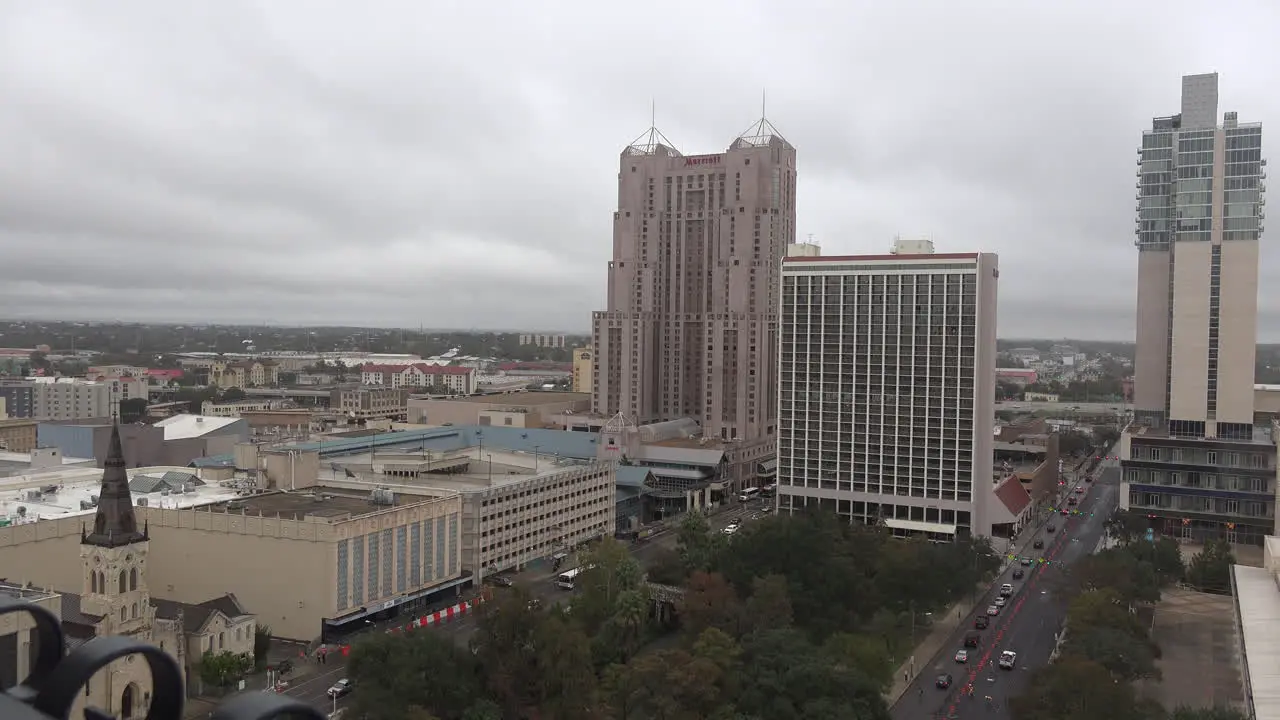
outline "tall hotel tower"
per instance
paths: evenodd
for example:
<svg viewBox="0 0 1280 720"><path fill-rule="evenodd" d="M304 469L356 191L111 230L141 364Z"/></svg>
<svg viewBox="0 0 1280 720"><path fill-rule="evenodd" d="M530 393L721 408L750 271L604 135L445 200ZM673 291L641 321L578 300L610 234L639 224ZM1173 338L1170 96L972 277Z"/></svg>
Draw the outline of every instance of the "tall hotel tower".
<svg viewBox="0 0 1280 720"><path fill-rule="evenodd" d="M996 505L993 464L998 258L992 253L934 253L931 241L897 241L892 254L817 258L812 252L788 256L782 266L779 429L777 462L779 512L817 506L856 522L885 524L897 534L923 536L937 540L990 535L992 524L1009 522Z"/></svg>
<svg viewBox="0 0 1280 720"><path fill-rule="evenodd" d="M617 210L614 215L613 250L608 269L607 310L593 313L593 410L599 415L621 414L638 425L689 417L699 422L704 439L732 442L740 449L762 450L772 445L776 418L777 308L781 260L796 234L796 149L763 118L720 153L684 156L654 127L621 152Z"/></svg>
<svg viewBox="0 0 1280 720"><path fill-rule="evenodd" d="M1180 114L1155 118L1138 151L1137 247L1138 251L1137 320L1133 421L1122 437L1122 506L1148 515L1159 532L1186 537L1226 537L1239 542L1258 542L1273 531L1275 519L1276 453L1270 425L1254 425L1254 392L1259 246L1263 223L1265 163L1261 153L1262 126L1242 123L1229 111L1218 123L1218 77L1216 73L1183 77Z"/></svg>

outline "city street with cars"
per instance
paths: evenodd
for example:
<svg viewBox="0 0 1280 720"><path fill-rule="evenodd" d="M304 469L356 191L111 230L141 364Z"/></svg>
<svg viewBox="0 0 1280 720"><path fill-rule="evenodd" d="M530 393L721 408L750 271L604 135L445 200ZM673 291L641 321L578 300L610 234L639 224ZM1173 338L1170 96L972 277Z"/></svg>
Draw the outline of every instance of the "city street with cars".
<svg viewBox="0 0 1280 720"><path fill-rule="evenodd" d="M1078 498L1077 505L1068 507L1065 517L1058 509L1043 522L1037 537L1045 546L1019 558L995 580L988 592L935 657L922 661L920 673L892 709L894 720L942 719L968 720L1009 718L1008 701L1024 692L1031 671L1048 664L1066 616L1067 604L1064 569L1095 551L1104 533L1105 523L1118 505L1120 471L1117 460L1107 459L1095 469L1096 482L1079 481L1065 496ZM1003 606L996 604L1005 585L1012 586ZM985 615L989 623L985 629L975 629ZM974 648L973 632L981 633Z"/></svg>

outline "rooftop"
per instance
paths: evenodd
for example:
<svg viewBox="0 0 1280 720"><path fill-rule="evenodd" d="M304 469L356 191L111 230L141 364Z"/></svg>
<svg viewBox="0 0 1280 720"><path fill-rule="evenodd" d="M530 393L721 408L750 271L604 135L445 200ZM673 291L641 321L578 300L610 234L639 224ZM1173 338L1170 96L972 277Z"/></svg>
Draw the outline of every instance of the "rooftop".
<svg viewBox="0 0 1280 720"><path fill-rule="evenodd" d="M1253 425L1253 437L1248 439L1212 438L1175 436L1169 433L1167 428L1156 428L1132 423L1124 430L1132 437L1137 437L1155 439L1173 439L1187 442L1234 443L1248 445L1264 445L1274 447L1273 429L1270 425L1257 424Z"/></svg>
<svg viewBox="0 0 1280 720"><path fill-rule="evenodd" d="M446 402L462 402L486 404L518 406L534 406L579 401L590 401L590 393L557 392L523 391L510 393L442 399L439 401Z"/></svg>
<svg viewBox="0 0 1280 720"><path fill-rule="evenodd" d="M35 472L0 479L0 527L45 519L75 516L92 517L105 470L91 467L73 467ZM155 488L154 493L132 492L134 503L166 508L184 508L210 504L237 497L238 489L233 481L186 487L187 492L172 492L170 483L149 483L152 478L162 479L168 473L191 474L191 468L173 467L128 468L130 486L152 484Z"/></svg>
<svg viewBox="0 0 1280 720"><path fill-rule="evenodd" d="M457 492L484 490L530 479L566 468L583 464L583 460L563 458L540 452L504 449L486 444L441 452L431 451L427 453L409 452L395 454L379 451L374 457L367 454L345 457L340 462L326 467L333 473L333 465L358 471L363 465L366 472L360 477L375 482L385 481L408 487L420 487L425 492L435 489ZM434 473L417 477L366 475L371 462L374 469L381 472L399 465L408 468L417 464L454 458L465 459L468 463L464 471L453 473ZM341 479L341 473L334 472L335 479ZM322 477L327 473L322 468Z"/></svg>
<svg viewBox="0 0 1280 720"><path fill-rule="evenodd" d="M1233 571L1236 601L1241 627L1247 685L1251 693L1253 716L1257 720L1280 720L1280 592L1277 588L1276 578L1267 569L1235 565ZM1269 537L1266 542L1270 545L1278 541L1276 537Z"/></svg>
<svg viewBox="0 0 1280 720"><path fill-rule="evenodd" d="M7 582L0 580L0 597L19 599L27 601L34 601L55 596L57 593L52 592L39 587L21 585Z"/></svg>
<svg viewBox="0 0 1280 720"><path fill-rule="evenodd" d="M373 502L373 491L378 485L370 484L370 492L333 487L317 487L315 492L280 492L240 497L212 505L209 510L273 517L294 520L304 520L308 518L338 521L395 507L429 500L426 496L403 496L395 492L379 496L380 503Z"/></svg>
<svg viewBox="0 0 1280 720"><path fill-rule="evenodd" d="M172 440L201 437L210 433L215 432L241 420L237 418L217 417L185 414L181 414L166 418L155 423L156 427L164 428L164 440Z"/></svg>

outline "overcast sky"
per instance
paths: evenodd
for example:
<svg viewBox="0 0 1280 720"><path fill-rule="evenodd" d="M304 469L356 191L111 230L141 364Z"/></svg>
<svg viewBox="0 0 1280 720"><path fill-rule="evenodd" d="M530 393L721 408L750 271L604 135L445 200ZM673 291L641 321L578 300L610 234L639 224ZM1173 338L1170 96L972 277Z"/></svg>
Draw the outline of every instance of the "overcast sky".
<svg viewBox="0 0 1280 720"><path fill-rule="evenodd" d="M1000 336L1133 338L1136 260L1133 242L1136 146L1151 117L1178 112L1181 74L1220 71L1220 110L1280 127L1280 2L1222 2L931 2L575 1L220 0L216 2L0 0L0 316L14 318L296 323L587 330L591 311L603 307L619 152L648 126L653 99L659 128L686 154L720 152L761 114L761 92L767 89L769 119L799 150L799 236L813 235L827 254L883 253L896 233L932 235L940 251L993 251L1001 254ZM1280 255L1266 242L1263 253L1260 339L1280 342Z"/></svg>

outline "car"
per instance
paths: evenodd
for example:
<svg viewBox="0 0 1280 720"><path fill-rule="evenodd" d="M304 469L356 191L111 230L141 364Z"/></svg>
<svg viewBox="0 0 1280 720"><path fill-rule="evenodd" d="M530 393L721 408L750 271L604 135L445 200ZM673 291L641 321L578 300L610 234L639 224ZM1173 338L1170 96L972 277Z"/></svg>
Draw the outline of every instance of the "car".
<svg viewBox="0 0 1280 720"><path fill-rule="evenodd" d="M1094 477L1090 475L1084 478L1084 479L1086 483L1091 483L1094 481Z"/></svg>
<svg viewBox="0 0 1280 720"><path fill-rule="evenodd" d="M352 692L353 684L351 680L344 678L339 680L326 691L328 696L335 699L340 698Z"/></svg>
<svg viewBox="0 0 1280 720"><path fill-rule="evenodd" d="M1060 509L1060 511L1061 515L1065 516L1069 515L1071 511L1066 507L1064 507Z"/></svg>
<svg viewBox="0 0 1280 720"><path fill-rule="evenodd" d="M999 615L1000 611L1000 606L994 604L987 607L986 614L989 616L995 616Z"/></svg>
<svg viewBox="0 0 1280 720"><path fill-rule="evenodd" d="M964 648L975 648L979 647L981 638L981 633L974 631L966 632L963 643Z"/></svg>
<svg viewBox="0 0 1280 720"><path fill-rule="evenodd" d="M986 615L980 615L974 619L974 628L978 630L988 629L990 621Z"/></svg>
<svg viewBox="0 0 1280 720"><path fill-rule="evenodd" d="M956 651L954 658L955 662L961 664L966 664L968 660L968 651L964 649Z"/></svg>
<svg viewBox="0 0 1280 720"><path fill-rule="evenodd" d="M995 598L993 602L994 605L1001 608L1005 607L1007 603L1007 598L1000 596Z"/></svg>
<svg viewBox="0 0 1280 720"><path fill-rule="evenodd" d="M939 689L949 689L953 682L953 676L948 673L937 675L935 682L935 686Z"/></svg>
<svg viewBox="0 0 1280 720"><path fill-rule="evenodd" d="M1040 549L1044 548L1044 539L1036 539L1033 543L1033 549Z"/></svg>
<svg viewBox="0 0 1280 720"><path fill-rule="evenodd" d="M1001 654L999 660L999 666L1001 669L1010 670L1014 669L1016 665L1017 655L1014 651L1005 650Z"/></svg>
<svg viewBox="0 0 1280 720"><path fill-rule="evenodd" d="M727 530L731 529L736 531L740 526L740 521L732 521L727 525L725 529Z"/></svg>
<svg viewBox="0 0 1280 720"><path fill-rule="evenodd" d="M488 578L488 582L499 587L511 587L515 584L511 578L504 575L495 575Z"/></svg>
<svg viewBox="0 0 1280 720"><path fill-rule="evenodd" d="M1020 567L1014 569L1012 574L1012 578L1016 580L1021 579L1025 576L1025 571Z"/></svg>
<svg viewBox="0 0 1280 720"><path fill-rule="evenodd" d="M1082 486L1077 486L1074 491L1075 494L1082 494L1085 492L1085 488Z"/></svg>
<svg viewBox="0 0 1280 720"><path fill-rule="evenodd" d="M1000 598L1005 598L1009 597L1013 594L1014 590L1014 586L1009 583L1003 583L1000 589L999 594Z"/></svg>
<svg viewBox="0 0 1280 720"><path fill-rule="evenodd" d="M1023 556L1020 561L1021 565L1025 567L1031 567L1034 561L1033 558L1027 556Z"/></svg>
<svg viewBox="0 0 1280 720"><path fill-rule="evenodd" d="M1074 506L1078 504L1078 499L1073 496L1068 499L1068 506ZM1063 510L1064 514L1069 514L1069 510Z"/></svg>
<svg viewBox="0 0 1280 720"><path fill-rule="evenodd" d="M1046 528L1046 532L1052 533L1056 531L1056 526L1052 524L1049 524Z"/></svg>

